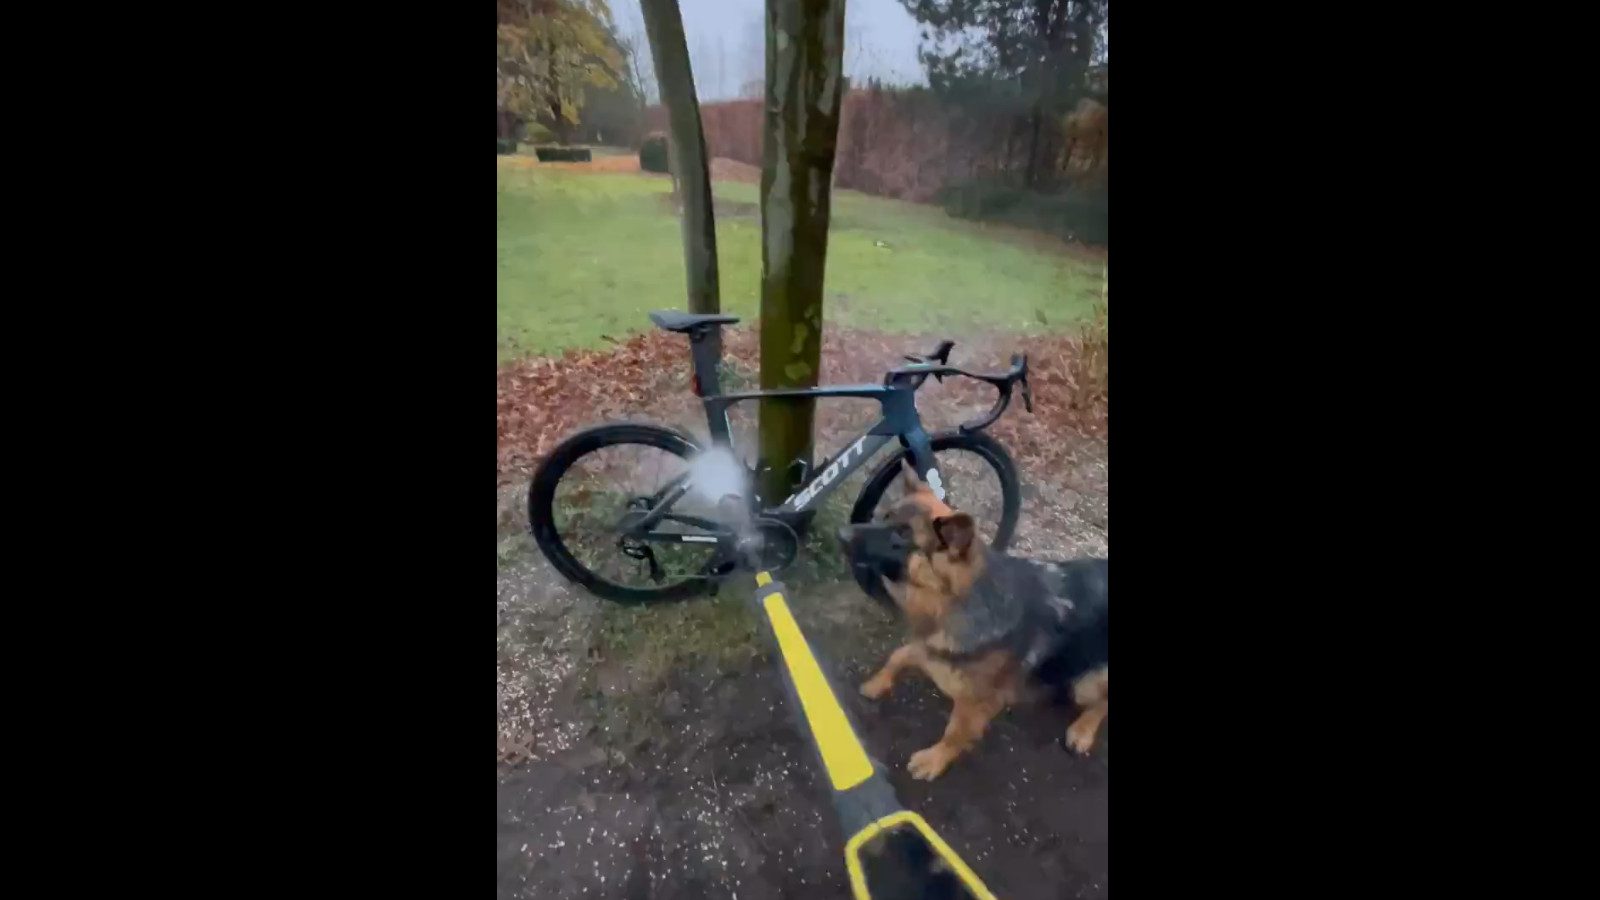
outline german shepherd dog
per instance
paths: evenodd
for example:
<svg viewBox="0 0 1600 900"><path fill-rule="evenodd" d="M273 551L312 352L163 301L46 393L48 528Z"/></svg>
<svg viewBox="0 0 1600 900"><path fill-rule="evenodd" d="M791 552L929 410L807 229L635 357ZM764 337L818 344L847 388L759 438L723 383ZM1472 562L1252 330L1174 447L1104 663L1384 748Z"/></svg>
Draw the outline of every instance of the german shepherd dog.
<svg viewBox="0 0 1600 900"><path fill-rule="evenodd" d="M852 566L879 579L906 619L911 636L859 690L871 700L886 696L900 672L911 667L923 671L955 705L941 741L912 755L906 767L916 779L932 780L978 742L991 720L1010 705L1043 689L1063 691L1069 687L1081 712L1066 730L1065 744L1087 755L1108 712L1108 561L1103 559L1079 559L1064 563L1039 563L994 552L977 535L973 516L946 506L907 464L901 467L905 496L882 522L844 527L837 533Z"/></svg>

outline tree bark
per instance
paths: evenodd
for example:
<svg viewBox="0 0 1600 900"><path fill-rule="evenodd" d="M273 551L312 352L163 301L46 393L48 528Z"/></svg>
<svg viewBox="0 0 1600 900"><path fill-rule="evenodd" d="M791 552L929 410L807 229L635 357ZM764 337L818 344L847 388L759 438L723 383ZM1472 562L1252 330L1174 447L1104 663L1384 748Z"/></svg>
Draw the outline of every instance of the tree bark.
<svg viewBox="0 0 1600 900"><path fill-rule="evenodd" d="M661 97L668 114L669 169L682 206L680 217L684 244L689 312L704 314L721 312L716 238L707 157L696 92L680 13L676 0L640 0Z"/></svg>
<svg viewBox="0 0 1600 900"><path fill-rule="evenodd" d="M766 0L766 99L761 200L763 243L760 386L764 389L814 387L819 380L825 263L832 179L841 106L845 0ZM760 457L770 468L761 478L761 494L765 503L776 503L791 493L790 464L795 458L811 462L814 400L763 400L760 411Z"/></svg>

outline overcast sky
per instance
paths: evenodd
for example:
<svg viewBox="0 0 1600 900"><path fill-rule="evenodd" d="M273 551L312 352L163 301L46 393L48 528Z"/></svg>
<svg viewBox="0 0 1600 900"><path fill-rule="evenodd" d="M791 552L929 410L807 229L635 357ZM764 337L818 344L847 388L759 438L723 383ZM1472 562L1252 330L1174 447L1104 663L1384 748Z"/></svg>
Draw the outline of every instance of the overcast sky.
<svg viewBox="0 0 1600 900"><path fill-rule="evenodd" d="M764 80L763 0L679 0L698 96L703 102L739 97L746 83ZM846 76L860 82L872 76L892 84L919 84L927 82L917 55L919 26L898 0L847 0L846 43L844 52ZM638 37L646 72L651 69L638 0L612 0L612 11L622 35Z"/></svg>

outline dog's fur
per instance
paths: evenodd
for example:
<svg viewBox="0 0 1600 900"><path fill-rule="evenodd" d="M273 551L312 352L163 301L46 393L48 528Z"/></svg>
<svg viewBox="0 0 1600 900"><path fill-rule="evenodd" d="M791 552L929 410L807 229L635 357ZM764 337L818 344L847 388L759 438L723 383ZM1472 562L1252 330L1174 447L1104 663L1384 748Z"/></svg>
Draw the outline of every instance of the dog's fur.
<svg viewBox="0 0 1600 900"><path fill-rule="evenodd" d="M859 691L870 699L885 697L897 676L908 667L923 671L955 704L942 740L911 756L907 768L916 779L932 780L978 741L995 715L1030 693L1029 687L1069 688L1082 711L1066 730L1066 745L1081 753L1088 753L1108 712L1108 649L1107 560L1082 559L1064 563L1037 563L994 552L977 536L974 518L945 505L908 465L902 468L905 496L883 523L846 527L839 535L853 566L870 566L905 615L912 636Z"/></svg>

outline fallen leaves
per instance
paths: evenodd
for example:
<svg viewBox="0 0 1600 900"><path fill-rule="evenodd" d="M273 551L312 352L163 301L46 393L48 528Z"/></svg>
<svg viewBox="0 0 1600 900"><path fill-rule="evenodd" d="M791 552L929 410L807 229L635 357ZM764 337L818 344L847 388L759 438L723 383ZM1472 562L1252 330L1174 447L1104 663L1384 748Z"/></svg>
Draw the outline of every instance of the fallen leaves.
<svg viewBox="0 0 1600 900"><path fill-rule="evenodd" d="M646 419L704 435L704 411L690 387L690 350L685 336L653 330L621 340L607 336L615 346L519 360L500 368L497 374L497 483L524 480L559 442L581 427L624 419ZM1004 371L1013 352L1027 352L1036 414L1025 413L1019 399L988 431L1006 446L1028 477L1064 484L1070 479L1079 446L1105 436L1108 402L1105 369L1105 331L1094 329L1080 336L962 335L950 361L974 371ZM822 383L881 383L885 370L903 363L904 354L926 352L944 335L904 335L834 327L824 334ZM996 396L992 387L969 379L949 378L942 384L930 381L919 391L918 407L929 430L949 428L990 408ZM867 427L878 414L872 404L861 401L819 402L815 422L819 454L832 451ZM731 327L724 332L725 382L755 384L759 355L757 325ZM748 423L744 431L754 426L755 404L736 407Z"/></svg>

